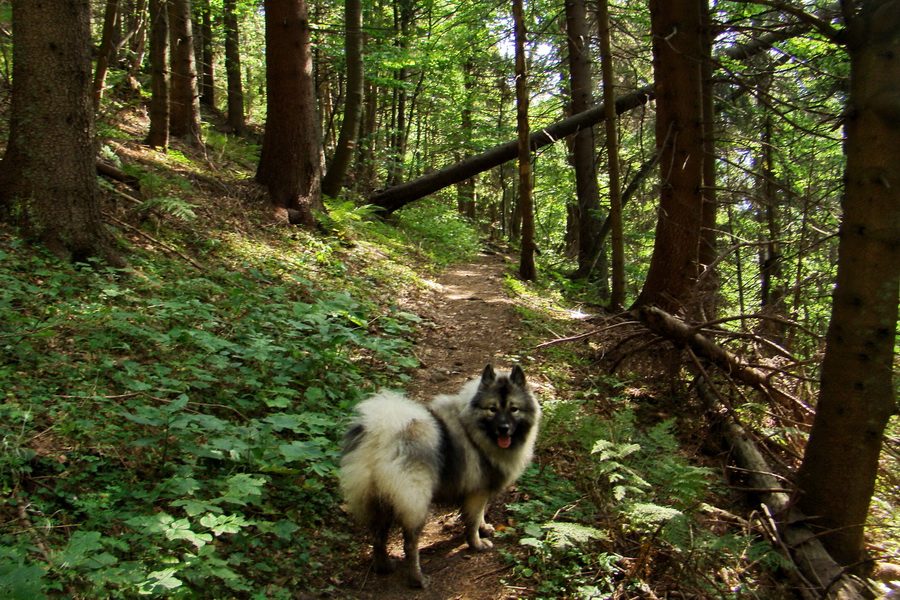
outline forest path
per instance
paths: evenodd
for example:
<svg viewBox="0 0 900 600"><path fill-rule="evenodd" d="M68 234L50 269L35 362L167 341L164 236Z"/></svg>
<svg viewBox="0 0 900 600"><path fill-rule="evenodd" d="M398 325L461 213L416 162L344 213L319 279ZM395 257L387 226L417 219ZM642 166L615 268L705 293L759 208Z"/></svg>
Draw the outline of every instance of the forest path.
<svg viewBox="0 0 900 600"><path fill-rule="evenodd" d="M441 393L454 393L466 381L479 375L486 364L491 363L498 369L506 370L512 366L524 329L513 309L513 303L503 283L511 262L509 256L485 250L472 262L452 267L438 278L434 290L414 308L424 319L415 347L415 353L422 364L406 387L410 396L424 400ZM415 590L408 588L401 572L378 576L371 568L371 547L362 532L355 538L359 553L348 561L337 597L365 600L509 600L522 596L519 592L500 583L509 566L497 551L514 542L509 539L495 540L495 550L483 553L470 551L463 537L462 525L455 511L434 510L420 541L422 569L432 582L426 590ZM506 524L504 505L510 494L494 502L488 513L488 521L496 526ZM396 532L388 549L393 556L402 557L402 541Z"/></svg>

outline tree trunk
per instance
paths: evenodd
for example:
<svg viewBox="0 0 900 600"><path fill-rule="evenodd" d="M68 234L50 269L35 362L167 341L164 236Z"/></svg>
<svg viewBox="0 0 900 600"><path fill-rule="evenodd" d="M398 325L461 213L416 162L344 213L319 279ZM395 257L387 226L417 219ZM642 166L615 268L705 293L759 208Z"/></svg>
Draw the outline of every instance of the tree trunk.
<svg viewBox="0 0 900 600"><path fill-rule="evenodd" d="M625 289L624 250L621 190L618 151L619 153L616 117L614 109L614 81L611 45L611 34L608 15L608 0L598 0L598 24L601 52L601 66L603 82L603 97L606 113L604 121L606 134L606 145L608 161L610 209L609 217L612 233L612 280L610 304L615 312L624 306Z"/></svg>
<svg viewBox="0 0 900 600"><path fill-rule="evenodd" d="M201 73L199 91L199 101L202 105L215 108L214 56L212 34L212 11L209 0L201 0L200 7L201 16L200 39L201 59L198 63L198 69Z"/></svg>
<svg viewBox="0 0 900 600"><path fill-rule="evenodd" d="M398 185L402 179L406 154L407 139L407 120L408 96L406 88L409 75L408 69L404 66L396 70L395 76L394 99L392 126L390 146L390 156L388 168L388 179L389 185ZM395 26L397 38L396 44L404 53L409 44L409 32L414 16L414 0L400 0L394 4L395 16Z"/></svg>
<svg viewBox="0 0 900 600"><path fill-rule="evenodd" d="M702 8L702 44L703 58L701 64L703 128L702 191L701 226L698 260L701 271L713 264L718 256L717 239L717 221L718 205L716 175L717 158L716 151L716 114L713 78L715 66L712 54L716 31L713 25L711 12L708 2L704 2ZM717 313L720 284L718 274L715 270L704 275L698 290L700 296L698 306L705 320L713 320Z"/></svg>
<svg viewBox="0 0 900 600"><path fill-rule="evenodd" d="M12 4L13 50L13 83L10 116L10 135L6 153L0 167L0 211L5 218L17 225L24 236L38 239L54 254L62 259L78 262L99 258L114 266L123 266L123 262L113 250L101 220L100 197L95 165L94 118L91 74L89 4L81 0L56 0L52 2L17 0Z"/></svg>
<svg viewBox="0 0 900 600"><path fill-rule="evenodd" d="M267 122L256 179L268 187L271 200L278 213L286 216L288 221L310 227L315 224L315 212L324 211L321 192L322 153L318 130L318 119L312 74L311 33L306 0L265 0L266 36Z"/></svg>
<svg viewBox="0 0 900 600"><path fill-rule="evenodd" d="M107 0L101 37L101 42L98 50L98 54L93 86L94 102L95 110L99 108L100 102L102 98L109 63L112 58L113 48L113 36L115 28L115 22L118 14L119 0Z"/></svg>
<svg viewBox="0 0 900 600"><path fill-rule="evenodd" d="M601 224L599 191L595 161L594 131L591 126L576 131L572 140L572 163L575 170L578 237L578 266L573 278L585 278L590 276L600 249L597 242ZM576 115L588 110L593 105L593 96L589 40L585 5L583 0L566 0L565 5L569 72L570 78L571 114Z"/></svg>
<svg viewBox="0 0 900 600"><path fill-rule="evenodd" d="M836 283L823 363L820 393L815 419L798 478L798 507L814 520L810 524L822 533L822 541L836 559L844 565L856 565L864 555L864 527L876 479L880 451L887 422L897 409L892 380L900 275L900 79L900 0L875 0L858 3L858 12L849 16L846 39L850 63L849 107L846 112L845 149L847 157Z"/></svg>
<svg viewBox="0 0 900 600"><path fill-rule="evenodd" d="M244 98L241 74L240 47L239 27L236 12L236 0L224 0L223 4L225 41L224 46L226 75L227 81L227 123L238 137L246 135L246 126L244 112Z"/></svg>
<svg viewBox="0 0 900 600"><path fill-rule="evenodd" d="M345 0L345 24L346 28L345 49L345 56L347 73L346 96L343 119L334 154L322 182L322 195L334 198L338 197L350 165L355 155L361 119L364 88L364 67L362 51L362 33L363 17L361 0Z"/></svg>
<svg viewBox="0 0 900 600"><path fill-rule="evenodd" d="M693 300L694 284L697 280L702 202L703 128L701 63L702 52L701 0L651 0L650 4L657 102L656 138L660 159L661 182L660 203L653 254L644 286L634 305L655 305L669 312L685 312Z"/></svg>
<svg viewBox="0 0 900 600"><path fill-rule="evenodd" d="M200 130L200 116L199 99L194 50L190 0L169 0L170 65L171 63L169 132L172 136L180 138L192 145L201 145Z"/></svg>
<svg viewBox="0 0 900 600"><path fill-rule="evenodd" d="M519 204L522 214L522 232L519 274L522 279L530 281L536 279L534 231L534 224L531 171L530 125L528 119L529 97L527 81L525 47L526 30L525 29L523 0L513 0L514 35L515 41L515 63L519 177Z"/></svg>
<svg viewBox="0 0 900 600"><path fill-rule="evenodd" d="M168 55L169 41L167 0L149 0L150 24L150 40L149 47L151 78L151 97L149 105L149 129L147 144L154 148L165 148L168 144L169 120L169 84Z"/></svg>
<svg viewBox="0 0 900 600"><path fill-rule="evenodd" d="M473 93L475 89L473 60L470 56L463 63L463 82L465 93L465 97L461 112L461 132L462 136L459 145L465 157L472 156L471 143L474 128L473 117ZM472 177L457 183L457 209L460 214L472 219L476 218L475 203L476 179Z"/></svg>

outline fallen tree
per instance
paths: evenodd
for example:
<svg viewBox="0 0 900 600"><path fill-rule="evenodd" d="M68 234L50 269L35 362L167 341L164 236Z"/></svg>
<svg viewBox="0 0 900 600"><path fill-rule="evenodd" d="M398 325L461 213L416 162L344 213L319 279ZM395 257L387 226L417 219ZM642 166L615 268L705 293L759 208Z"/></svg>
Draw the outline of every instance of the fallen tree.
<svg viewBox="0 0 900 600"><path fill-rule="evenodd" d="M395 211L410 203L442 189L509 161L517 158L517 141L511 141L479 154L450 165L438 171L392 187L375 192L366 202L379 207L390 213ZM539 149L603 121L605 108L603 104L578 114L532 133L529 138L532 151ZM647 103L654 97L654 85L647 85L615 100L616 114L621 114Z"/></svg>
<svg viewBox="0 0 900 600"><path fill-rule="evenodd" d="M367 203L379 207L389 214L417 200L516 158L518 142L514 140L494 147L480 154L473 156L407 182L377 191L367 199ZM605 118L605 103L531 133L530 140L532 152L602 122ZM814 27L814 23L802 20L787 25L779 31L771 32L749 41L735 44L724 49L717 55L717 59L745 60L770 48L776 43L804 33ZM616 99L615 104L617 115L646 104L655 97L655 84L649 84ZM837 12L837 7L830 7L823 12L823 21Z"/></svg>
<svg viewBox="0 0 900 600"><path fill-rule="evenodd" d="M656 335L669 340L688 351L694 361L698 393L715 427L728 447L731 458L746 477L748 489L759 497L772 529L771 533L776 542L791 558L798 569L797 573L805 597L833 600L860 600L869 596L863 583L852 576L829 555L816 535L807 525L811 520L792 505L791 493L773 472L753 438L725 407L706 367L711 364L741 382L771 395L788 395L784 392L778 391L765 374L741 361L737 356L723 348L685 322L657 308L644 306L629 313Z"/></svg>

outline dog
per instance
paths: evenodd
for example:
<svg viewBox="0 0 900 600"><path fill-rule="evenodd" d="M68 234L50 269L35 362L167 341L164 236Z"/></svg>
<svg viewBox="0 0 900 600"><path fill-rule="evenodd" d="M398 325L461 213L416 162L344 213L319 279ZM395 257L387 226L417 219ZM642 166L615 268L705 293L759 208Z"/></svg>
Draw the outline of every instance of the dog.
<svg viewBox="0 0 900 600"><path fill-rule="evenodd" d="M357 416L345 436L340 468L340 483L347 511L370 528L373 541L374 568L379 573L392 572L395 562L387 553L388 535L395 522L402 528L407 579L411 587L426 587L429 581L422 573L419 557L419 540L432 504L460 507L468 546L477 551L487 551L494 545L487 538L494 530L485 521L485 511L489 500L510 486L521 474L531 460L542 411L531 390L521 366L514 366L508 375L497 375L489 363L478 379L468 382L456 395L440 395L427 405L414 401L399 392L383 391L357 405Z"/></svg>

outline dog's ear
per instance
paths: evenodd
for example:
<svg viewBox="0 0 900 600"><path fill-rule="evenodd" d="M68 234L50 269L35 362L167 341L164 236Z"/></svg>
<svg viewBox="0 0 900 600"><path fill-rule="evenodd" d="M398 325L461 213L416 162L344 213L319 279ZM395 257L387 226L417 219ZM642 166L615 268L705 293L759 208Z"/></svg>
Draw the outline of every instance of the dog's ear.
<svg viewBox="0 0 900 600"><path fill-rule="evenodd" d="M490 386L496 379L496 375L493 368L491 364L488 364L484 369L481 376L481 380L480 387L484 388Z"/></svg>
<svg viewBox="0 0 900 600"><path fill-rule="evenodd" d="M526 383L526 379L525 374L523 370L519 365L515 365L512 370L510 374L510 381L515 385L521 387L525 387Z"/></svg>

